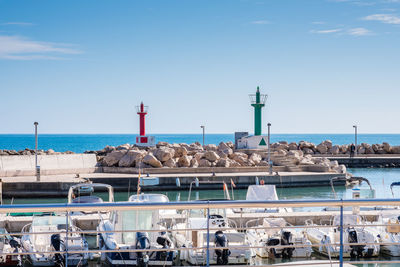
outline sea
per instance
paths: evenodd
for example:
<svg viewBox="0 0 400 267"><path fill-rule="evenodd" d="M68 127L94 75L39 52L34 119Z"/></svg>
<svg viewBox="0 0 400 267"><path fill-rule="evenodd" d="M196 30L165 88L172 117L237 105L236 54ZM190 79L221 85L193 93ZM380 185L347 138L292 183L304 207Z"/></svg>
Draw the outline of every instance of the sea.
<svg viewBox="0 0 400 267"><path fill-rule="evenodd" d="M58 152L70 151L78 153L93 150L100 150L108 145L115 146L128 143L133 144L137 135L133 134L39 134L38 139L38 149L46 150L51 149ZM318 144L326 140L331 140L333 143L338 145L354 143L355 139L354 134L271 134L271 142L283 141L292 142L306 141ZM35 139L33 134L0 134L0 149L18 150L24 150L25 148L34 149L35 145ZM386 142L392 145L400 145L400 134L357 134L358 143L366 143L373 144ZM172 143L191 143L198 142L202 143L202 134L153 134L157 142L162 141ZM230 141L234 142L234 134L205 134L205 143L218 145L221 141L225 142Z"/></svg>

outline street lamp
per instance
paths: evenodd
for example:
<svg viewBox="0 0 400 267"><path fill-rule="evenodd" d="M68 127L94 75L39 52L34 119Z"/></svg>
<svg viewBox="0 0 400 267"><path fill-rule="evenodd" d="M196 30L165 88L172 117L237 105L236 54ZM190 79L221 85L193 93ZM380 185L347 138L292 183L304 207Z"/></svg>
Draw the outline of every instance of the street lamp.
<svg viewBox="0 0 400 267"><path fill-rule="evenodd" d="M269 123L267 124L268 128L268 145L267 143L268 147L268 162L269 170L269 174L272 175L272 170L271 157L270 153L271 155L270 144L270 131L271 123Z"/></svg>
<svg viewBox="0 0 400 267"><path fill-rule="evenodd" d="M353 125L353 127L355 131L355 150L354 154L356 157L357 153L357 125Z"/></svg>
<svg viewBox="0 0 400 267"><path fill-rule="evenodd" d="M205 144L205 126L203 125L199 127L203 128L202 129L202 134L203 136L202 135L203 139L203 148Z"/></svg>
<svg viewBox="0 0 400 267"><path fill-rule="evenodd" d="M37 128L39 123L38 122L34 122L35 130L35 168L37 181L40 181L40 167L38 165L37 155L38 145L38 133Z"/></svg>

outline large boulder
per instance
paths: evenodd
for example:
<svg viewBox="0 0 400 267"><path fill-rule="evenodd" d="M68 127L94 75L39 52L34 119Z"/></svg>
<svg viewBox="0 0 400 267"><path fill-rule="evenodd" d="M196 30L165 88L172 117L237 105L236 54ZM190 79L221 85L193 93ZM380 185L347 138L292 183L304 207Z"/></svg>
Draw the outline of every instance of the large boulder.
<svg viewBox="0 0 400 267"><path fill-rule="evenodd" d="M316 148L317 151L322 154L326 154L328 152L328 148L327 145L323 144L325 143L320 143L322 144L319 144Z"/></svg>
<svg viewBox="0 0 400 267"><path fill-rule="evenodd" d="M192 158L190 162L190 167L195 168L199 167L199 163L197 159L196 158Z"/></svg>
<svg viewBox="0 0 400 267"><path fill-rule="evenodd" d="M126 151L122 150L116 150L106 155L103 159L103 161L102 161L104 166L113 167L111 166L116 166L121 158L126 154Z"/></svg>
<svg viewBox="0 0 400 267"><path fill-rule="evenodd" d="M369 145L365 148L365 154L375 154L375 152L373 148Z"/></svg>
<svg viewBox="0 0 400 267"><path fill-rule="evenodd" d="M200 159L198 163L199 165L197 166L202 167L211 167L212 164L206 159Z"/></svg>
<svg viewBox="0 0 400 267"><path fill-rule="evenodd" d="M120 150L129 150L131 148L130 144L124 144L119 146L115 149Z"/></svg>
<svg viewBox="0 0 400 267"><path fill-rule="evenodd" d="M142 161L143 163L151 166L157 168L161 168L163 166L161 162L153 155L151 154L147 154L143 159Z"/></svg>
<svg viewBox="0 0 400 267"><path fill-rule="evenodd" d="M194 158L198 161L203 158L204 158L205 153L201 152L197 152L194 156Z"/></svg>
<svg viewBox="0 0 400 267"><path fill-rule="evenodd" d="M219 159L217 162L216 166L219 167L229 167L230 165L230 161L232 160L225 158L221 158L223 159Z"/></svg>
<svg viewBox="0 0 400 267"><path fill-rule="evenodd" d="M331 154L336 155L340 153L340 147L337 145L334 146L329 150Z"/></svg>
<svg viewBox="0 0 400 267"><path fill-rule="evenodd" d="M333 144L332 145L332 141L328 140L326 140L323 142L321 143L324 144L328 149L328 150L332 148Z"/></svg>
<svg viewBox="0 0 400 267"><path fill-rule="evenodd" d="M228 154L225 153L221 151L217 151L218 156L221 158L226 158L224 159L228 158Z"/></svg>
<svg viewBox="0 0 400 267"><path fill-rule="evenodd" d="M389 143L384 142L382 145L383 146L383 150L387 153L391 153L391 147Z"/></svg>
<svg viewBox="0 0 400 267"><path fill-rule="evenodd" d="M304 154L310 154L308 155L314 154L314 151L310 148L305 147L305 148L302 149L302 150Z"/></svg>
<svg viewBox="0 0 400 267"><path fill-rule="evenodd" d="M394 154L400 154L400 146L392 146L391 149L391 153Z"/></svg>
<svg viewBox="0 0 400 267"><path fill-rule="evenodd" d="M298 150L298 146L297 143L293 142L289 144L288 147L289 150Z"/></svg>
<svg viewBox="0 0 400 267"><path fill-rule="evenodd" d="M171 148L167 147L161 147L157 149L153 152L154 155L159 161L164 162L174 157L175 153L175 150Z"/></svg>
<svg viewBox="0 0 400 267"><path fill-rule="evenodd" d="M237 162L242 166L246 166L248 162L248 155L244 153L240 152L236 152L231 155L230 156L231 159Z"/></svg>
<svg viewBox="0 0 400 267"><path fill-rule="evenodd" d="M178 161L178 166L181 167L190 167L190 162L192 158L191 156L183 155L185 156L181 156Z"/></svg>
<svg viewBox="0 0 400 267"><path fill-rule="evenodd" d="M186 148L187 147L180 146L176 146L178 147L174 147L175 153L174 157L175 155L175 157L179 158L188 154L188 152Z"/></svg>
<svg viewBox="0 0 400 267"><path fill-rule="evenodd" d="M134 167L136 162L142 160L146 153L147 152L134 150L130 150L119 160L118 165L120 167Z"/></svg>
<svg viewBox="0 0 400 267"><path fill-rule="evenodd" d="M254 165L258 165L261 161L262 159L261 155L260 155L257 153L252 153L250 157L249 156L249 161L251 161Z"/></svg>
<svg viewBox="0 0 400 267"><path fill-rule="evenodd" d="M216 162L220 157L216 152L212 151L207 151L204 156L208 161L212 162Z"/></svg>
<svg viewBox="0 0 400 267"><path fill-rule="evenodd" d="M171 158L169 159L163 163L163 166L171 168L175 168L176 167L176 163L177 163L175 159Z"/></svg>
<svg viewBox="0 0 400 267"><path fill-rule="evenodd" d="M170 144L167 142L159 141L156 145L157 148L165 146L168 146Z"/></svg>
<svg viewBox="0 0 400 267"><path fill-rule="evenodd" d="M204 148L206 151L217 151L217 146L214 144L207 144L209 145L205 145Z"/></svg>

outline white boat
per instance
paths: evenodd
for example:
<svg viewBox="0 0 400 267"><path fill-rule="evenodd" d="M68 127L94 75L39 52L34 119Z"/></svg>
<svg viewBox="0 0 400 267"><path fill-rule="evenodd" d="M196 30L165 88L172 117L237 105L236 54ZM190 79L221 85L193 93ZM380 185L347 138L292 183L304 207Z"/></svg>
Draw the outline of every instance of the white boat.
<svg viewBox="0 0 400 267"><path fill-rule="evenodd" d="M391 256L398 257L400 256L400 227L399 218L396 216L379 216L377 221L373 222L368 228L378 239L380 243L380 247L381 253Z"/></svg>
<svg viewBox="0 0 400 267"><path fill-rule="evenodd" d="M251 201L275 201L279 200L277 194L275 185L249 185L246 195L246 200ZM234 212L239 213L267 213L286 212L290 212L293 210L290 208L246 208L244 209L234 209Z"/></svg>
<svg viewBox="0 0 400 267"><path fill-rule="evenodd" d="M84 204L93 203L100 203L107 202L111 203L114 202L114 191L112 186L107 184L97 183L86 183L80 184L73 185L69 188L68 195L68 204L75 203L86 203ZM80 215L91 214L95 212L81 212L71 212L71 215ZM99 195L104 195L104 191L108 195L104 199Z"/></svg>
<svg viewBox="0 0 400 267"><path fill-rule="evenodd" d="M213 249L209 249L209 259L210 264L226 265L237 264L246 264L250 261L251 255L251 251L245 233L236 231L234 223L226 219L226 210L210 209L209 220L204 210L191 210L186 212L186 218L184 222L175 224L172 228L172 236L178 247L193 248L193 249L180 251L180 260L195 265L205 265L207 262L207 253L205 248L207 247L207 238L209 246ZM207 219L210 230L207 236ZM214 249L217 247L229 247L229 249L225 248L221 249ZM224 228L222 231L217 228ZM186 230L188 229L197 229L195 230Z"/></svg>
<svg viewBox="0 0 400 267"><path fill-rule="evenodd" d="M21 266L21 256L19 255L9 255L7 254L21 252L21 246L18 239L14 238L15 237L10 236L5 228L0 228L0 234L2 234L2 236L0 236L0 266Z"/></svg>
<svg viewBox="0 0 400 267"><path fill-rule="evenodd" d="M102 219L97 227L98 231L114 231L111 233L99 233L98 238L99 249L103 250L102 255L102 259L113 265L162 266L171 266L175 255L174 251L168 250L174 248L174 244L168 236L163 222L162 213L158 210L126 210L122 211L116 211L112 212L109 219ZM143 194L130 197L130 202L136 202L140 203L147 202L169 202L168 198L164 195L160 194ZM107 250L117 250L141 249L150 249L146 252L107 252ZM151 251L151 249L165 249L168 251ZM148 231L150 230L158 230L156 231Z"/></svg>
<svg viewBox="0 0 400 267"><path fill-rule="evenodd" d="M21 239L21 243L24 250L29 253L29 258L33 266L52 266L62 264L67 259L68 265L73 266L79 266L86 265L89 258L88 244L84 238L77 232L82 231L75 226L70 218L68 220L68 228L67 225L67 216L34 216L31 224L25 225L22 230L23 235ZM85 251L81 253L57 253L60 252L65 252L68 247L68 251ZM35 233L46 233L44 234L33 234Z"/></svg>
<svg viewBox="0 0 400 267"><path fill-rule="evenodd" d="M352 245L343 245L343 257L374 257L379 255L380 247L378 238L369 230L361 225L365 223L359 215L345 214L343 217L343 224L344 228L343 233L343 244L350 243ZM333 217L329 225L333 227L319 227L310 220L306 220L306 224L309 226L314 226L316 227L306 229L308 239L314 244L318 244L318 247L313 247L313 249L322 254L329 257L339 257L340 247L340 216L338 215ZM365 245L362 243L372 243L369 245Z"/></svg>
<svg viewBox="0 0 400 267"><path fill-rule="evenodd" d="M284 258L288 259L293 258L307 258L311 257L312 248L310 247L311 243L306 236L305 233L294 228L283 228L286 226L292 226L282 218L263 218L250 221L246 224L247 231L245 232L253 251L256 255L262 258ZM283 248L269 248L266 246L284 246L287 245L292 245L299 246L306 245L305 247ZM251 225L256 228L266 227L268 229L251 229ZM276 229L272 229L269 227L276 227ZM262 224L259 224L261 219Z"/></svg>

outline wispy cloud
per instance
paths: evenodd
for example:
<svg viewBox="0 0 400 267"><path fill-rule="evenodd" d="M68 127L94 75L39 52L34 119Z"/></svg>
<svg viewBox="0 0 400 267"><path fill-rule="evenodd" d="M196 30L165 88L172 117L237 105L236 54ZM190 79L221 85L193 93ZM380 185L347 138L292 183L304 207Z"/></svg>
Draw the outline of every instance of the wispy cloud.
<svg viewBox="0 0 400 267"><path fill-rule="evenodd" d="M363 20L374 21L379 21L383 23L392 24L400 24L400 17L397 16L392 14L372 14L374 15L370 15L363 18Z"/></svg>
<svg viewBox="0 0 400 267"><path fill-rule="evenodd" d="M318 30L312 30L311 33L322 34L326 34L337 33L342 31L342 29L338 28L339 29L334 29Z"/></svg>
<svg viewBox="0 0 400 267"><path fill-rule="evenodd" d="M10 25L25 26L30 26L34 25L33 23L21 22L7 22L5 23L1 23L0 25Z"/></svg>
<svg viewBox="0 0 400 267"><path fill-rule="evenodd" d="M0 59L19 60L52 59L50 60L63 59L60 55L73 54L83 53L77 49L73 48L69 45L58 43L40 42L31 40L18 36L0 36Z"/></svg>
<svg viewBox="0 0 400 267"><path fill-rule="evenodd" d="M348 30L347 33L348 35L357 36L363 36L372 35L372 32L367 29L361 27L359 28L353 28Z"/></svg>
<svg viewBox="0 0 400 267"><path fill-rule="evenodd" d="M261 25L268 24L270 23L270 22L266 20L255 20L257 21L252 21L251 24Z"/></svg>

